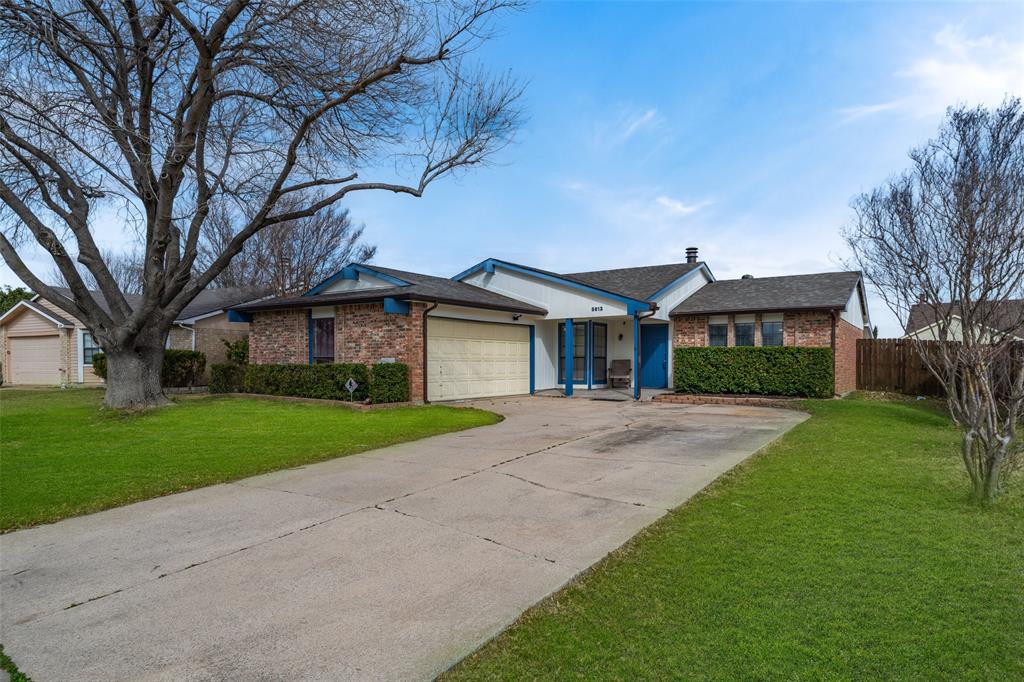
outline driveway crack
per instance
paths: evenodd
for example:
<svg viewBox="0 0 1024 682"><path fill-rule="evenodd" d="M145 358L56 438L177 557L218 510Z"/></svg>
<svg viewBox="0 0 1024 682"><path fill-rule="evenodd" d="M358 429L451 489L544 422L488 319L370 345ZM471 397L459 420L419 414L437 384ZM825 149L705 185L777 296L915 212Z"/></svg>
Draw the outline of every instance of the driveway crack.
<svg viewBox="0 0 1024 682"><path fill-rule="evenodd" d="M439 527L494 544L503 548L511 550L523 555L557 565L558 562L554 559L523 550L514 546L506 544L492 538L469 532L457 527L452 526L430 519L403 511L393 507L383 507L375 504L375 508L382 511L389 511L410 518L416 519L430 524Z"/></svg>
<svg viewBox="0 0 1024 682"><path fill-rule="evenodd" d="M615 503L617 504L641 507L647 508L659 511L668 511L670 510L657 507L653 507L640 502L628 502L611 498L583 493L576 491L558 488L545 485L517 475L502 471L498 473L543 489L558 492L569 494L585 498Z"/></svg>

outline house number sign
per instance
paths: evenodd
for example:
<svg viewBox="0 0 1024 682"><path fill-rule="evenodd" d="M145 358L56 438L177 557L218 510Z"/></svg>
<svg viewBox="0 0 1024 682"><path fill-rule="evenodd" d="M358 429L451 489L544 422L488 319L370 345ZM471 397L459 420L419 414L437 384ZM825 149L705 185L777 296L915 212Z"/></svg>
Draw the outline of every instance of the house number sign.
<svg viewBox="0 0 1024 682"><path fill-rule="evenodd" d="M603 311L603 306L592 306L591 311L594 312L599 312Z"/></svg>

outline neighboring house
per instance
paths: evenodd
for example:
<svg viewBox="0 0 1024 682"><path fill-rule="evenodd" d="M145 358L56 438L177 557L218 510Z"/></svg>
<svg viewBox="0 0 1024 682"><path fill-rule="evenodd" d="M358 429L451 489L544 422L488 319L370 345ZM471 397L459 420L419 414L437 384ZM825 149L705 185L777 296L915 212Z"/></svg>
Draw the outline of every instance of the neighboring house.
<svg viewBox="0 0 1024 682"><path fill-rule="evenodd" d="M955 314L949 316L950 303L931 304L924 301L912 305L905 330L905 338L916 338L922 340L938 340L940 336L940 318L944 323L948 317L946 336L947 340L958 341L963 339L961 318ZM994 333L1003 333L1011 329L1020 330L1024 316L1024 299L1013 299L1001 302L993 302L994 310L989 328L980 330L984 336Z"/></svg>
<svg viewBox="0 0 1024 682"><path fill-rule="evenodd" d="M486 260L449 279L369 265L350 265L303 295L269 299L236 307L231 312L251 322L250 357L253 363L379 362L398 361L410 366L412 398L434 401L522 394L556 388L571 396L575 389L607 386L613 360L630 368L628 382L635 397L642 388L668 388L672 380L672 344L718 343L717 326L698 331L698 318L709 320L709 313L688 313L683 305L708 291L716 294L726 322L725 343L735 346L737 318L729 282L716 282L706 263L697 261L697 249L690 248L684 263L562 274L497 259ZM746 300L765 308L743 308L739 315L768 316L769 327L777 314L786 329L781 341L787 345L831 345L834 328L843 354L853 333L842 322L862 336L869 322L858 273L835 273L805 282L800 277L742 280L742 292L764 290L767 295ZM831 286L830 295L813 298L823 284ZM759 345L763 337L757 330L752 342ZM845 375L836 390L846 391ZM784 280L798 280L787 287Z"/></svg>
<svg viewBox="0 0 1024 682"><path fill-rule="evenodd" d="M32 385L94 384L103 382L92 371L92 356L101 350L84 324L48 300L37 295L32 300L19 302L0 318L0 355L3 359L3 383ZM225 361L225 349L222 339L235 340L248 335L248 323L229 320L227 309L234 305L255 300L267 294L266 290L256 289L226 288L205 290L184 309L172 328L167 340L167 348L200 350L207 356L207 366ZM93 292L94 298L103 309L110 310L100 292ZM135 305L141 297L128 295L126 299L130 306ZM57 288L60 294L70 298L69 289Z"/></svg>

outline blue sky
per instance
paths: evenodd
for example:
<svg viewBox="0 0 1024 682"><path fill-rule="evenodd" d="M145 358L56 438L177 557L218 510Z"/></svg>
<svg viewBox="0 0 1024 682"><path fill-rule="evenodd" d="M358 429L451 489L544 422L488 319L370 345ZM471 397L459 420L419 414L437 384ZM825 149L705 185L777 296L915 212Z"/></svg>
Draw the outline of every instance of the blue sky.
<svg viewBox="0 0 1024 682"><path fill-rule="evenodd" d="M563 272L680 261L687 246L697 246L718 279L836 270L846 254L838 230L851 219L850 199L906 166L906 150L934 134L945 107L958 101L994 104L1008 92L1024 95L1024 4L650 3L541 2L500 22L500 33L479 55L491 69L506 70L526 82L526 121L514 145L502 152L493 166L432 185L423 199L364 193L347 203L355 220L366 224L366 237L379 246L378 264L447 276L491 255ZM899 333L899 324L873 299L872 314L884 334ZM17 283L5 267L0 282Z"/></svg>

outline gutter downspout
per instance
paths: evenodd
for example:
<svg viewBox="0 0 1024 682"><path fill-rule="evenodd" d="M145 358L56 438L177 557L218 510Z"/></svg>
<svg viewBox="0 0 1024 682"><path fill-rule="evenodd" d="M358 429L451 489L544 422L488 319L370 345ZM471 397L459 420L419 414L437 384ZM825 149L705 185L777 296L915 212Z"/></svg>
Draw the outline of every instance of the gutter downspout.
<svg viewBox="0 0 1024 682"><path fill-rule="evenodd" d="M190 327L179 322L175 322L174 325L191 332L191 350L195 352L196 346L196 332L194 326Z"/></svg>
<svg viewBox="0 0 1024 682"><path fill-rule="evenodd" d="M634 401L639 401L641 393L640 368L641 363L640 342L640 321L651 317L656 313L659 308L655 304L652 309L645 314L642 314L638 311L634 313L634 362L635 366L633 372L634 387L633 394Z"/></svg>
<svg viewBox="0 0 1024 682"><path fill-rule="evenodd" d="M427 363L428 355L428 337L427 333L428 321L427 317L429 313L438 307L439 303L435 301L429 307L425 308L422 314L423 352L422 364L423 386L423 394L422 396L424 404L429 404L428 395Z"/></svg>

